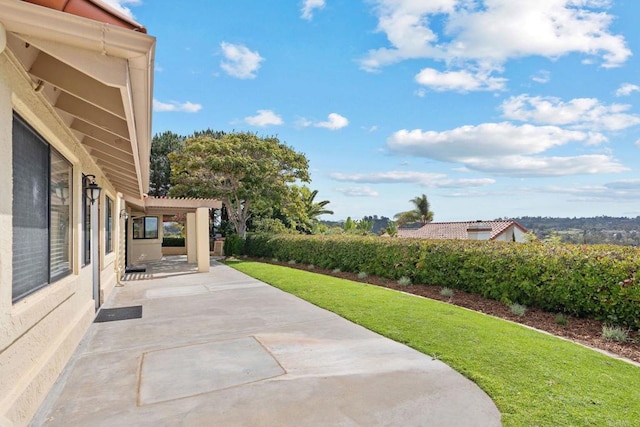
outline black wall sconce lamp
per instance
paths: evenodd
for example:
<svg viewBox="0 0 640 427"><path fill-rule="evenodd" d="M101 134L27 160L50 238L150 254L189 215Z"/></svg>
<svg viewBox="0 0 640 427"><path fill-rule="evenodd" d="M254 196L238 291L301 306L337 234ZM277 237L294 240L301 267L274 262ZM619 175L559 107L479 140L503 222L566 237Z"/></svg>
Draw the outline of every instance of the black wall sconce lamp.
<svg viewBox="0 0 640 427"><path fill-rule="evenodd" d="M129 217L129 215L126 209L122 209L119 214L119 217L125 220L127 220Z"/></svg>
<svg viewBox="0 0 640 427"><path fill-rule="evenodd" d="M85 177L89 182L85 189L86 194L92 205L93 205L95 201L99 199L102 188L98 186L98 185L95 181L95 175L86 175Z"/></svg>

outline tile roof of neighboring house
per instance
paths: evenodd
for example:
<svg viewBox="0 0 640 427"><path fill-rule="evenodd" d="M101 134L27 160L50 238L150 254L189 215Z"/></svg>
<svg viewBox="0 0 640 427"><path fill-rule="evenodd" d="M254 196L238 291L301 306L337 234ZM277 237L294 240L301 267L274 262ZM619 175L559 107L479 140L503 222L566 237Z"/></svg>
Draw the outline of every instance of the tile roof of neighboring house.
<svg viewBox="0 0 640 427"><path fill-rule="evenodd" d="M101 22L138 31L143 33L147 33L146 28L129 17L121 13L105 3L99 0L22 0L24 1L57 10Z"/></svg>
<svg viewBox="0 0 640 427"><path fill-rule="evenodd" d="M511 226L514 225L524 232L528 231L514 220L499 220L497 221L482 221L456 222L434 223L429 223L418 229L398 229L398 237L411 238L434 239L461 239L465 240L469 237L467 231L470 226L480 226L484 228L491 229L490 240L494 240Z"/></svg>

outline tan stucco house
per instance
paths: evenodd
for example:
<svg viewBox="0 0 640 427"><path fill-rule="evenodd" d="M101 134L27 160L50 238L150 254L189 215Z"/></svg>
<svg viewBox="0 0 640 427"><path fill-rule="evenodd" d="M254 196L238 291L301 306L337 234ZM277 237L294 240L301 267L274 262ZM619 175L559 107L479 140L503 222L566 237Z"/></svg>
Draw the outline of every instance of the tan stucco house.
<svg viewBox="0 0 640 427"><path fill-rule="evenodd" d="M97 308L111 294L128 264L159 258L163 214L186 212L190 239L189 258L202 271L209 270L208 209L221 206L217 201L205 200L159 201L145 197L149 182L153 77L155 38L146 34L146 28L96 0L0 0L0 363L0 426L27 424L54 383L95 316Z"/></svg>
<svg viewBox="0 0 640 427"><path fill-rule="evenodd" d="M398 229L398 237L405 238L440 239L471 240L488 240L495 241L526 242L525 237L528 231L517 222L512 220L498 220L494 221L445 222L439 223L429 223L417 229Z"/></svg>

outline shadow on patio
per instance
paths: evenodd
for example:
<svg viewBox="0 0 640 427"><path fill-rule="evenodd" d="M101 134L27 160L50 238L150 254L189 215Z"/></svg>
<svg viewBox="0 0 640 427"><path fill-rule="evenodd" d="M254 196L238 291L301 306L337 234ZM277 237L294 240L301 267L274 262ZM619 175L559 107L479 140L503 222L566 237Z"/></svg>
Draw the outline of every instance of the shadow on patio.
<svg viewBox="0 0 640 427"><path fill-rule="evenodd" d="M123 281L127 282L131 281L157 279L168 276L191 274L198 274L197 265L188 263L186 255L175 255L173 256L165 256L159 261L151 261L134 265L131 272L127 272L124 277ZM143 269L146 271L136 271Z"/></svg>
<svg viewBox="0 0 640 427"><path fill-rule="evenodd" d="M182 257L169 257L160 263L147 263L148 271L140 278L131 277L113 293L104 308L142 307L142 318L92 323L82 342L34 419L32 425L63 426L76 425L197 426L208 425L243 426L390 425L485 426L500 425L500 415L492 401L474 384L442 363L402 345L382 337L333 314L212 260L210 273L199 273Z"/></svg>

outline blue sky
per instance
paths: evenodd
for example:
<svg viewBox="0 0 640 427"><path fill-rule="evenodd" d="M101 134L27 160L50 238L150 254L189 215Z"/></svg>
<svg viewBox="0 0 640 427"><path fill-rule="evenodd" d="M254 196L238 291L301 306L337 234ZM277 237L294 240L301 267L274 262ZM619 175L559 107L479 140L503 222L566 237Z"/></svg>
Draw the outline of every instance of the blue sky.
<svg viewBox="0 0 640 427"><path fill-rule="evenodd" d="M169 130L183 135L202 129L250 131L276 136L310 159L311 188L319 190L318 200L330 199L335 214L326 219L358 218L373 214L388 216L410 208L410 198L427 193L437 222L524 216L640 216L640 38L636 29L640 3L635 0L311 0L300 1L208 0L108 0L147 27L150 35L157 36L153 133Z"/></svg>

